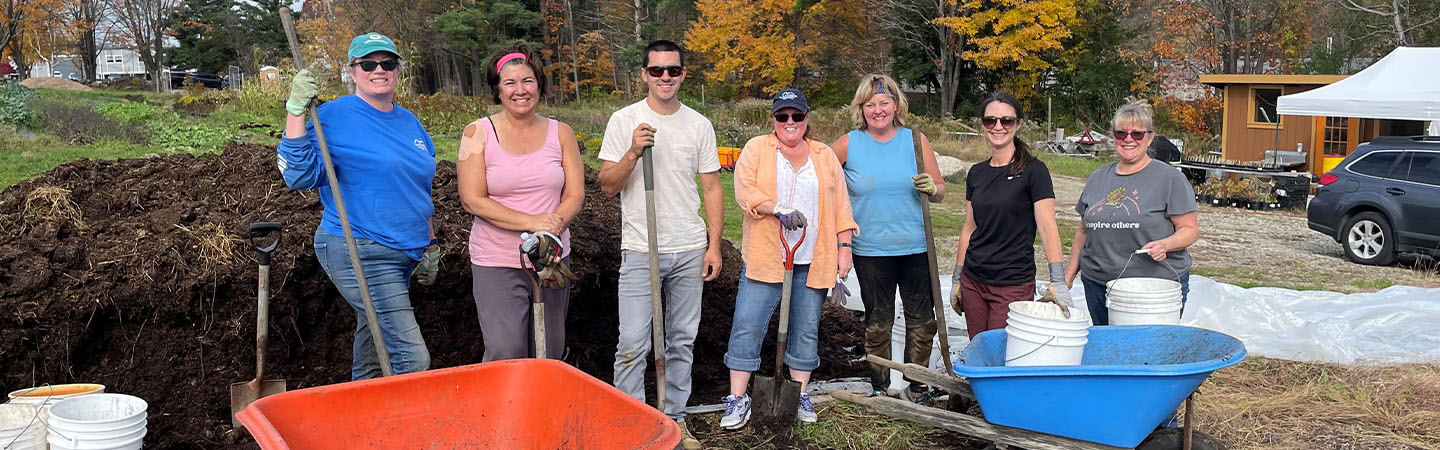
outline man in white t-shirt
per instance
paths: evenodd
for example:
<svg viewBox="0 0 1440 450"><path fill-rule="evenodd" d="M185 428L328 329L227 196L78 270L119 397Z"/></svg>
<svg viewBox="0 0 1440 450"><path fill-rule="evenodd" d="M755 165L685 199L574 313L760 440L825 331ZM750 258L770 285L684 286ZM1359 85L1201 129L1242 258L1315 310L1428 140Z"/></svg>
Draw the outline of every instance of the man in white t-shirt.
<svg viewBox="0 0 1440 450"><path fill-rule="evenodd" d="M642 78L649 88L645 99L615 112L608 122L599 156L603 163L599 176L602 191L608 195L620 194L622 210L622 263L619 276L619 330L614 379L615 386L635 398L645 402L644 378L651 346L651 294L645 196L642 171L638 167L644 146L653 146L654 191L660 278L665 296L665 404L662 411L682 425L685 449L701 447L684 426L685 409L691 390L691 372L694 344L701 315L703 281L713 280L721 270L720 242L723 229L722 189L718 175L719 165L714 128L707 118L681 103L677 95L686 74L681 47L671 41L661 40L650 43L642 53ZM705 217L699 217L701 200L697 192L697 174L703 188Z"/></svg>

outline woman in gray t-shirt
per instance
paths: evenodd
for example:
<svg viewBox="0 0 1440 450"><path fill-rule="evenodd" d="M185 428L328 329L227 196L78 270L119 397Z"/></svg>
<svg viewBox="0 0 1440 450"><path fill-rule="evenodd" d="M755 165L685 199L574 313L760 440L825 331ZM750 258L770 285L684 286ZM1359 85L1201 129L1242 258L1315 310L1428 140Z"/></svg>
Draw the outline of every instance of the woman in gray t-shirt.
<svg viewBox="0 0 1440 450"><path fill-rule="evenodd" d="M1113 121L1118 161L1092 172L1075 207L1083 221L1074 238L1066 278L1067 286L1073 286L1077 273L1084 284L1087 305L1095 325L1108 325L1105 283L1120 277L1122 270L1127 277L1177 278L1182 288L1182 301L1188 294L1188 283L1191 258L1186 248L1198 239L1198 213L1193 191L1184 175L1167 164L1152 159L1145 153L1154 137L1151 108L1145 101L1133 101L1118 109ZM1139 250L1146 250L1146 254L1135 254Z"/></svg>

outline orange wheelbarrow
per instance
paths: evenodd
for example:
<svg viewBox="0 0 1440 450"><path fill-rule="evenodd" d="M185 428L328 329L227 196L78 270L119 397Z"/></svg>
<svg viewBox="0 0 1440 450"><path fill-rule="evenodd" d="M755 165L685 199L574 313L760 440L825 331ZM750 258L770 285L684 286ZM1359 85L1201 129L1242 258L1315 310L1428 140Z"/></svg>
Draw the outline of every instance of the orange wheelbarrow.
<svg viewBox="0 0 1440 450"><path fill-rule="evenodd" d="M315 450L340 449L460 448L473 449L674 449L682 437L678 424L661 413L601 381L559 361L544 359L520 359L500 361L298 390L261 398L236 415L264 450L297 449Z"/></svg>

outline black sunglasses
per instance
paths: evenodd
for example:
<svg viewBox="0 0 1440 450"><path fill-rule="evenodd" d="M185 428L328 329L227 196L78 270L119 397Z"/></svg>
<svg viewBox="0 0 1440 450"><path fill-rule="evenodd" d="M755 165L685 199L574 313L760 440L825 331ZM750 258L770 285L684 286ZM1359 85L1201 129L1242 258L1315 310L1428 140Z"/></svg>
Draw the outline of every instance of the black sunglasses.
<svg viewBox="0 0 1440 450"><path fill-rule="evenodd" d="M982 125L986 128L993 128L997 122L1001 124L1003 128L1008 129L1014 127L1018 121L1018 118L1014 116L1005 116L1001 117L991 116L984 116L981 120Z"/></svg>
<svg viewBox="0 0 1440 450"><path fill-rule="evenodd" d="M684 66L651 66L644 68L649 75L649 76L657 78L668 72L670 77L679 77L684 71Z"/></svg>
<svg viewBox="0 0 1440 450"><path fill-rule="evenodd" d="M399 60L391 59L381 61L365 60L352 63L351 66L359 66L364 72L373 72L378 67L382 68L387 71L394 71L399 67L400 63Z"/></svg>
<svg viewBox="0 0 1440 450"><path fill-rule="evenodd" d="M796 123L804 122L807 116L807 113L797 112L788 114L784 113L779 113L772 115L776 122L784 123L792 119Z"/></svg>
<svg viewBox="0 0 1440 450"><path fill-rule="evenodd" d="M1145 136L1152 131L1147 130L1141 131L1129 131L1115 130L1111 133L1116 141L1124 141L1127 136L1131 138L1134 141L1138 142L1145 138Z"/></svg>

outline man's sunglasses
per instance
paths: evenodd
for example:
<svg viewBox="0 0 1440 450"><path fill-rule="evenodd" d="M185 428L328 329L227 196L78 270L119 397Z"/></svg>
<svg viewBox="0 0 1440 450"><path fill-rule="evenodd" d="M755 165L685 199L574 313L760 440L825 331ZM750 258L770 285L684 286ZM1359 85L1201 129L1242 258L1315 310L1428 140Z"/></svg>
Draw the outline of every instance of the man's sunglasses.
<svg viewBox="0 0 1440 450"><path fill-rule="evenodd" d="M387 71L394 71L399 67L400 63L398 60L392 59L388 59L382 61L364 60L353 63L350 66L359 66L364 72L373 72L378 67L382 68Z"/></svg>
<svg viewBox="0 0 1440 450"><path fill-rule="evenodd" d="M772 115L776 122L784 123L792 119L796 123L804 122L807 116L806 113L797 112L788 114L784 113L779 113Z"/></svg>
<svg viewBox="0 0 1440 450"><path fill-rule="evenodd" d="M645 68L645 69L649 76L657 78L668 72L670 77L679 77L684 71L684 66L651 66Z"/></svg>
<svg viewBox="0 0 1440 450"><path fill-rule="evenodd" d="M1137 142L1142 140L1145 136L1151 132L1150 130L1138 131L1129 131L1115 130L1111 133L1116 141L1124 141L1127 136L1131 138L1132 140Z"/></svg>
<svg viewBox="0 0 1440 450"><path fill-rule="evenodd" d="M1000 117L992 116L984 116L981 120L982 125L986 128L993 128L997 122L1001 124L1004 129L1009 129L1015 126L1018 121L1018 118L1013 116L1004 116Z"/></svg>

